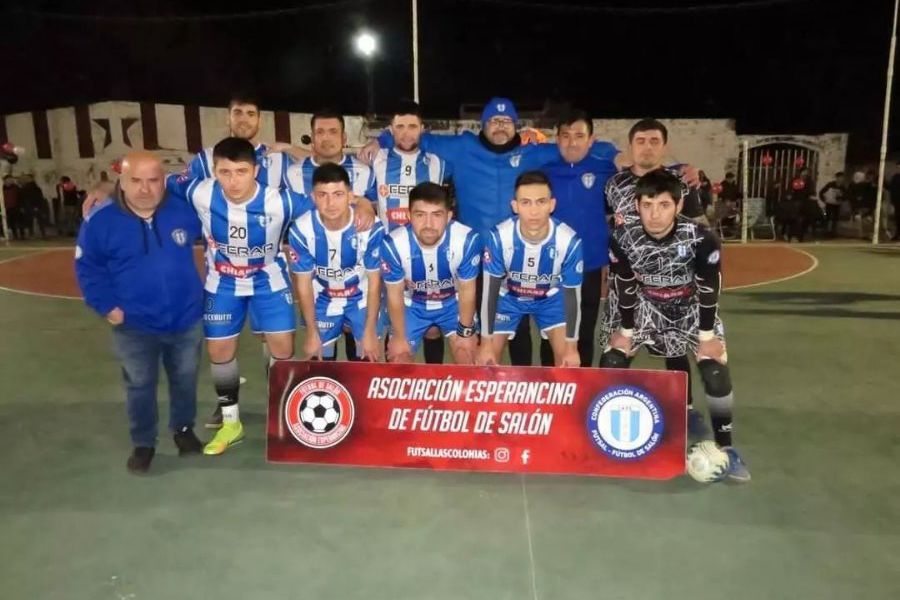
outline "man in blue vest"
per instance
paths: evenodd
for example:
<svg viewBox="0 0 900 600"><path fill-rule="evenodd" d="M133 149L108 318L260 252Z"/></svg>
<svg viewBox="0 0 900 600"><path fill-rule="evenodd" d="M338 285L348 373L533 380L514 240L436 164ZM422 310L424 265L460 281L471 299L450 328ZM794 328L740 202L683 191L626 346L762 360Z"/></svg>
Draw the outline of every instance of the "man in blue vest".
<svg viewBox="0 0 900 600"><path fill-rule="evenodd" d="M133 450L127 461L128 471L139 474L147 472L154 456L157 439L157 390L160 360L167 373L170 401L170 426L180 455L200 453L202 446L193 431L196 408L197 375L203 334L200 324L203 308L202 283L193 260L193 242L201 233L200 221L193 209L181 200L171 200L166 197L165 179L160 159L149 152L133 152L123 159L119 200L106 200L91 210L80 231L75 256L76 275L86 303L112 326L114 349L122 367Z"/></svg>

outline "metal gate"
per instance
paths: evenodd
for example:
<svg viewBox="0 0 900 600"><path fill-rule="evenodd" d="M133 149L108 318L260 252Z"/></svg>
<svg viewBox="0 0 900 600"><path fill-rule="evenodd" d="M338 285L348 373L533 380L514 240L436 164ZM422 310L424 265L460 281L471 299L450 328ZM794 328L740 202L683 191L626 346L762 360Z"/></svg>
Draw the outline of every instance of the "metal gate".
<svg viewBox="0 0 900 600"><path fill-rule="evenodd" d="M819 151L805 146L789 143L771 143L749 148L748 175L748 194L750 198L764 198L766 202L766 215L772 215L775 207L791 189L791 184L803 168L807 168L813 181L813 195L818 188L816 179L819 162ZM737 174L739 189L743 189L743 167L744 153L741 149L739 168Z"/></svg>

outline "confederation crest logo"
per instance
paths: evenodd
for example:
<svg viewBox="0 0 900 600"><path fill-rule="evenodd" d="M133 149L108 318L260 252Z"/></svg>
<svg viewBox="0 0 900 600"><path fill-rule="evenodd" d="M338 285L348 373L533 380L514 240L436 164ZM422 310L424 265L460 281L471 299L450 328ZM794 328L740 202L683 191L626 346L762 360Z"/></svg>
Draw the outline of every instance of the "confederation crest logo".
<svg viewBox="0 0 900 600"><path fill-rule="evenodd" d="M498 103L497 105L496 103L496 108L497 112L504 113L506 110L506 104L504 103Z"/></svg>
<svg viewBox="0 0 900 600"><path fill-rule="evenodd" d="M638 387L620 385L608 388L600 393L592 402L588 411L586 424L591 441L607 456L620 460L634 460L643 458L655 450L661 442L664 429L663 415L659 405L653 397Z"/></svg>
<svg viewBox="0 0 900 600"><path fill-rule="evenodd" d="M509 161L511 166L514 167L518 167L520 163L521 159L521 154L516 154L512 156L511 156Z"/></svg>
<svg viewBox="0 0 900 600"><path fill-rule="evenodd" d="M188 237L187 232L183 229L179 228L171 231L171 236L174 242L179 246L185 246L188 241Z"/></svg>
<svg viewBox="0 0 900 600"><path fill-rule="evenodd" d="M592 173L585 173L581 176L581 180L585 188L589 189L592 188L596 180L596 176Z"/></svg>
<svg viewBox="0 0 900 600"><path fill-rule="evenodd" d="M315 449L325 449L337 445L348 436L352 428L355 416L355 407L351 396L344 386L331 378L317 376L305 380L294 387L286 399L283 416L289 432L300 444Z"/></svg>

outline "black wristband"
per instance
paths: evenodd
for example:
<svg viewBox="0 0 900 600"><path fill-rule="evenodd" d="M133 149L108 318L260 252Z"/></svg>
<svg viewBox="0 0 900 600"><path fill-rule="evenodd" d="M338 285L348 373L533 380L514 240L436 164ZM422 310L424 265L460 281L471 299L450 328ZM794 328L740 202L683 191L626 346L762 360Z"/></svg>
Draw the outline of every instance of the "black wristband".
<svg viewBox="0 0 900 600"><path fill-rule="evenodd" d="M465 326L458 322L457 328L456 332L459 337L464 338L468 338L473 336L476 331L474 325L470 326Z"/></svg>

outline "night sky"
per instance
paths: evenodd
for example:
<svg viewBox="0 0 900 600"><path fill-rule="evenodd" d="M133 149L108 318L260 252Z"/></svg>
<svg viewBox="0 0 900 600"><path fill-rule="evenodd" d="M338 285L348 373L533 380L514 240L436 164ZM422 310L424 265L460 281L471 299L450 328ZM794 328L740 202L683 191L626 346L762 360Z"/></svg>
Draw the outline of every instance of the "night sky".
<svg viewBox="0 0 900 600"><path fill-rule="evenodd" d="M817 0L693 0L608 0L573 2L497 0L419 0L421 101L428 117L458 117L461 103L481 104L493 94L510 96L523 109L539 110L549 101L569 102L587 109L596 117L703 117L736 119L739 133L814 133L844 131L851 133L850 161L878 158L893 1L822 2ZM260 95L264 108L305 111L331 105L349 113L363 113L366 101L365 68L352 51L351 36L364 25L380 34L381 54L375 65L376 110L389 110L394 100L412 95L410 0L281 2L266 0L244 3L147 0L80 2L8 0L0 49L3 83L0 114L114 99L222 106L233 89L248 89ZM309 8L247 18L209 19L213 17L295 8ZM895 101L891 129L896 132L900 110ZM892 133L891 147L900 151L900 135Z"/></svg>

